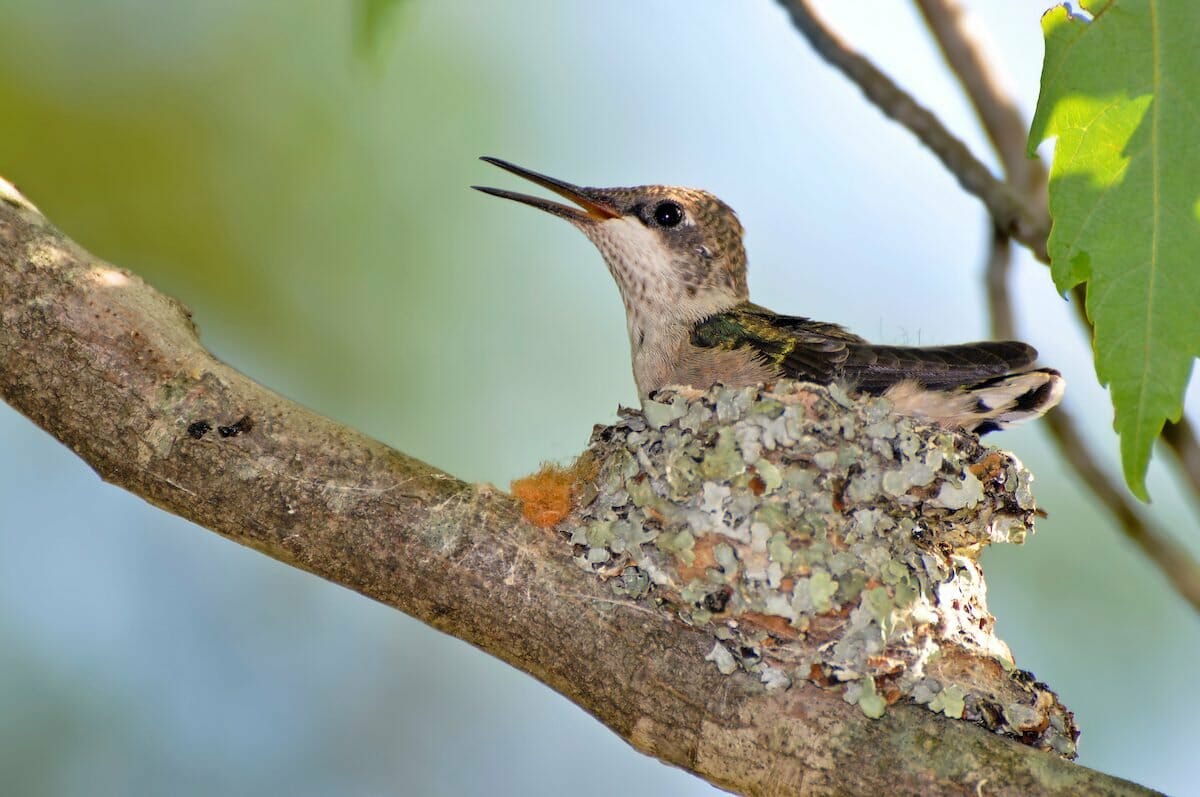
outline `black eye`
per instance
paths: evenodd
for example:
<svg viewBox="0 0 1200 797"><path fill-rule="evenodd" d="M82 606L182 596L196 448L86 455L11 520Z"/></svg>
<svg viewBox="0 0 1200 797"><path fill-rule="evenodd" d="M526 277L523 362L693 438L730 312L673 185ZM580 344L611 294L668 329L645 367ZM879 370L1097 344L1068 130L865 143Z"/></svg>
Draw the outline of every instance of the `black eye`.
<svg viewBox="0 0 1200 797"><path fill-rule="evenodd" d="M683 219L685 213L680 205L671 201L664 201L656 206L653 212L655 222L660 226L669 228L677 226Z"/></svg>

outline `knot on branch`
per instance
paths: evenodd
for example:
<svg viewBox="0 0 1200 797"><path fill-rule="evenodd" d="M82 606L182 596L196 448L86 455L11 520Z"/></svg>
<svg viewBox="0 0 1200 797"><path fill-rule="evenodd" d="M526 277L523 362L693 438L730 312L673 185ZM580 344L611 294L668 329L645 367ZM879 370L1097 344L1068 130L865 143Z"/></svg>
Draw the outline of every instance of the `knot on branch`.
<svg viewBox="0 0 1200 797"><path fill-rule="evenodd" d="M782 381L773 387L662 390L639 412L625 409L616 425L596 428L586 457L593 479L576 488L576 510L568 520L579 566L608 580L617 595L667 606L682 622L710 631L716 641L709 657L722 672L753 671L770 692L806 681L841 692L870 716L882 716L888 705L904 699L1072 758L1078 733L1072 716L1045 685L1015 667L1009 648L993 632L978 555L991 542L1023 542L1037 512L1030 489L1031 475L1011 454L981 445L978 438L894 416L885 398L854 399L838 389Z"/></svg>

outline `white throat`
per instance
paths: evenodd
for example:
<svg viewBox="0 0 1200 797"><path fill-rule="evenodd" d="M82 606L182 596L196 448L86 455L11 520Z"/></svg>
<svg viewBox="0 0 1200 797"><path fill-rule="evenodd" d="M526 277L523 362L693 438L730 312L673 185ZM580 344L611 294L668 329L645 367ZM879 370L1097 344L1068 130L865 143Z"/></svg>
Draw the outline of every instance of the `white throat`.
<svg viewBox="0 0 1200 797"><path fill-rule="evenodd" d="M600 251L617 284L628 312L651 313L659 309L668 309L679 290L672 254L655 232L637 219L625 217L606 221L583 230Z"/></svg>

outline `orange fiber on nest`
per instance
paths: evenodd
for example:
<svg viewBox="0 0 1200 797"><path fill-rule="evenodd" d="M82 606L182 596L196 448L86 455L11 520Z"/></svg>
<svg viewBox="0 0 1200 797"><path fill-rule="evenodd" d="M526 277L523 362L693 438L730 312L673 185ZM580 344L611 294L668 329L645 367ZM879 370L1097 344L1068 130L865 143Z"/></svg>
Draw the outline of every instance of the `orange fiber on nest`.
<svg viewBox="0 0 1200 797"><path fill-rule="evenodd" d="M562 466L546 462L537 473L511 482L511 492L522 505L523 517L538 528L551 528L563 520L572 511L577 484L594 476L594 466L582 457L570 466Z"/></svg>

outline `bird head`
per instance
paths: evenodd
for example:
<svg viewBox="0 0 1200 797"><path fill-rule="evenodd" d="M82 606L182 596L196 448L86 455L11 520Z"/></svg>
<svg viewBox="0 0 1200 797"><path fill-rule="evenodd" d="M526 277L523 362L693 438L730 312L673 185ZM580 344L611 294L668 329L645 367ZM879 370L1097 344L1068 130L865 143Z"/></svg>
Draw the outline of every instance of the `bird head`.
<svg viewBox="0 0 1200 797"><path fill-rule="evenodd" d="M695 189L657 185L622 188L581 187L487 156L484 160L539 185L571 201L576 207L529 195L495 188L473 186L486 193L526 204L563 218L582 231L599 249L617 283L632 322L635 316L682 322L695 321L747 301L746 258L742 242L743 229L732 209L710 193Z"/></svg>

